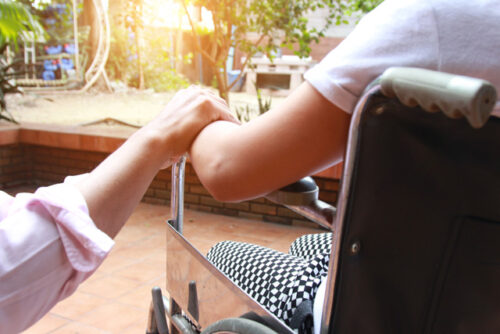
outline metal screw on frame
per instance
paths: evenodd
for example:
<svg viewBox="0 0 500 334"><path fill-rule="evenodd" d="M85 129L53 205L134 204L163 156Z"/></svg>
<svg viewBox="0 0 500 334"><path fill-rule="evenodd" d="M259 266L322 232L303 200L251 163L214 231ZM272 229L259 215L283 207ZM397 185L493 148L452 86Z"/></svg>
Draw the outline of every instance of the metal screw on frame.
<svg viewBox="0 0 500 334"><path fill-rule="evenodd" d="M361 249L361 245L360 241L357 240L352 243L350 247L350 253L351 255L355 255L359 254L359 253Z"/></svg>

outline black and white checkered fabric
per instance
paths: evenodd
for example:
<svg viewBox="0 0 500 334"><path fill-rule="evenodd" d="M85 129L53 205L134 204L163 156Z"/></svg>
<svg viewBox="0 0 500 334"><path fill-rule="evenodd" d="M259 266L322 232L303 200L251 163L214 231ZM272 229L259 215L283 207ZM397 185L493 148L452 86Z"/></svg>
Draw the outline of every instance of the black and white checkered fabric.
<svg viewBox="0 0 500 334"><path fill-rule="evenodd" d="M304 301L309 300L314 301L314 297L323 277L327 275L329 257L329 253L320 253L308 259L280 252L264 247L246 243L227 241L219 243L212 247L207 255L208 259L236 284L272 313L289 325L292 318L298 306ZM300 249L304 249L302 242Z"/></svg>
<svg viewBox="0 0 500 334"><path fill-rule="evenodd" d="M290 254L308 260L312 259L320 254L330 254L332 245L332 233L319 233L317 234L310 234L304 235L296 239L291 245L289 251Z"/></svg>

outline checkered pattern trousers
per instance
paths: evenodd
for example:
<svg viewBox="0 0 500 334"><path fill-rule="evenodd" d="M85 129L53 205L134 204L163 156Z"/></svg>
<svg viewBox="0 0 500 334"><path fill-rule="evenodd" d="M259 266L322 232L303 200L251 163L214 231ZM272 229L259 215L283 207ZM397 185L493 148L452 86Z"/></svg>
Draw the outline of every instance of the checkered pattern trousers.
<svg viewBox="0 0 500 334"><path fill-rule="evenodd" d="M288 253L284 253L264 247L247 243L228 241L221 242L212 247L206 257L220 270L247 293L272 313L289 325L299 305L307 300L313 302L317 290L323 278L327 275L329 258L331 250L332 237L331 233L321 233L302 236L293 242Z"/></svg>

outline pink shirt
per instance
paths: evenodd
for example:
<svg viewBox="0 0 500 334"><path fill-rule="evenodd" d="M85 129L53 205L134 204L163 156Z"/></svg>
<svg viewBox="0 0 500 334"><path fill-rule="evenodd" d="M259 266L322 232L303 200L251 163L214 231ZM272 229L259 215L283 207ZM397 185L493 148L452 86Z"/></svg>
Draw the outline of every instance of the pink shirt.
<svg viewBox="0 0 500 334"><path fill-rule="evenodd" d="M0 333L17 333L29 327L50 310L56 303L72 294L78 286L98 268L115 243L108 236L97 228L89 216L86 202L76 187L71 184L75 177L68 177L64 183L38 189L34 194L21 193L14 197L0 191Z"/></svg>

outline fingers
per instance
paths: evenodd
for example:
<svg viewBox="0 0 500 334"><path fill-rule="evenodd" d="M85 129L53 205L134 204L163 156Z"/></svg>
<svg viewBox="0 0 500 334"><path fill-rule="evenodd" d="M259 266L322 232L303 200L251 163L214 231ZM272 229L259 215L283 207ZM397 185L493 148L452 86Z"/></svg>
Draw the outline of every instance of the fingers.
<svg viewBox="0 0 500 334"><path fill-rule="evenodd" d="M225 108L229 108L227 102L216 94L216 93L209 89L195 86L192 92L194 92L202 96L203 96Z"/></svg>
<svg viewBox="0 0 500 334"><path fill-rule="evenodd" d="M241 123L232 113L228 112L222 112L221 115L220 120L222 120L234 123L240 125L238 124L242 124Z"/></svg>
<svg viewBox="0 0 500 334"><path fill-rule="evenodd" d="M210 123L221 120L239 124L239 122L232 113L226 101L219 97L212 91L208 89L196 86L192 86L177 92L158 115L142 129L142 133L148 133L148 137L152 137L161 142L161 147L169 148L165 153L165 166L170 164L173 160L172 159L178 157L187 151L193 141L202 129L206 127Z"/></svg>
<svg viewBox="0 0 500 334"><path fill-rule="evenodd" d="M206 108L210 110L203 110L206 112L213 113L211 116L212 121L221 120L232 122L238 124L240 124L239 120L232 114L226 101L220 97L212 90L198 86L194 85L187 88L189 94L193 94L197 95L201 99L200 103L203 104L207 102L208 107Z"/></svg>

